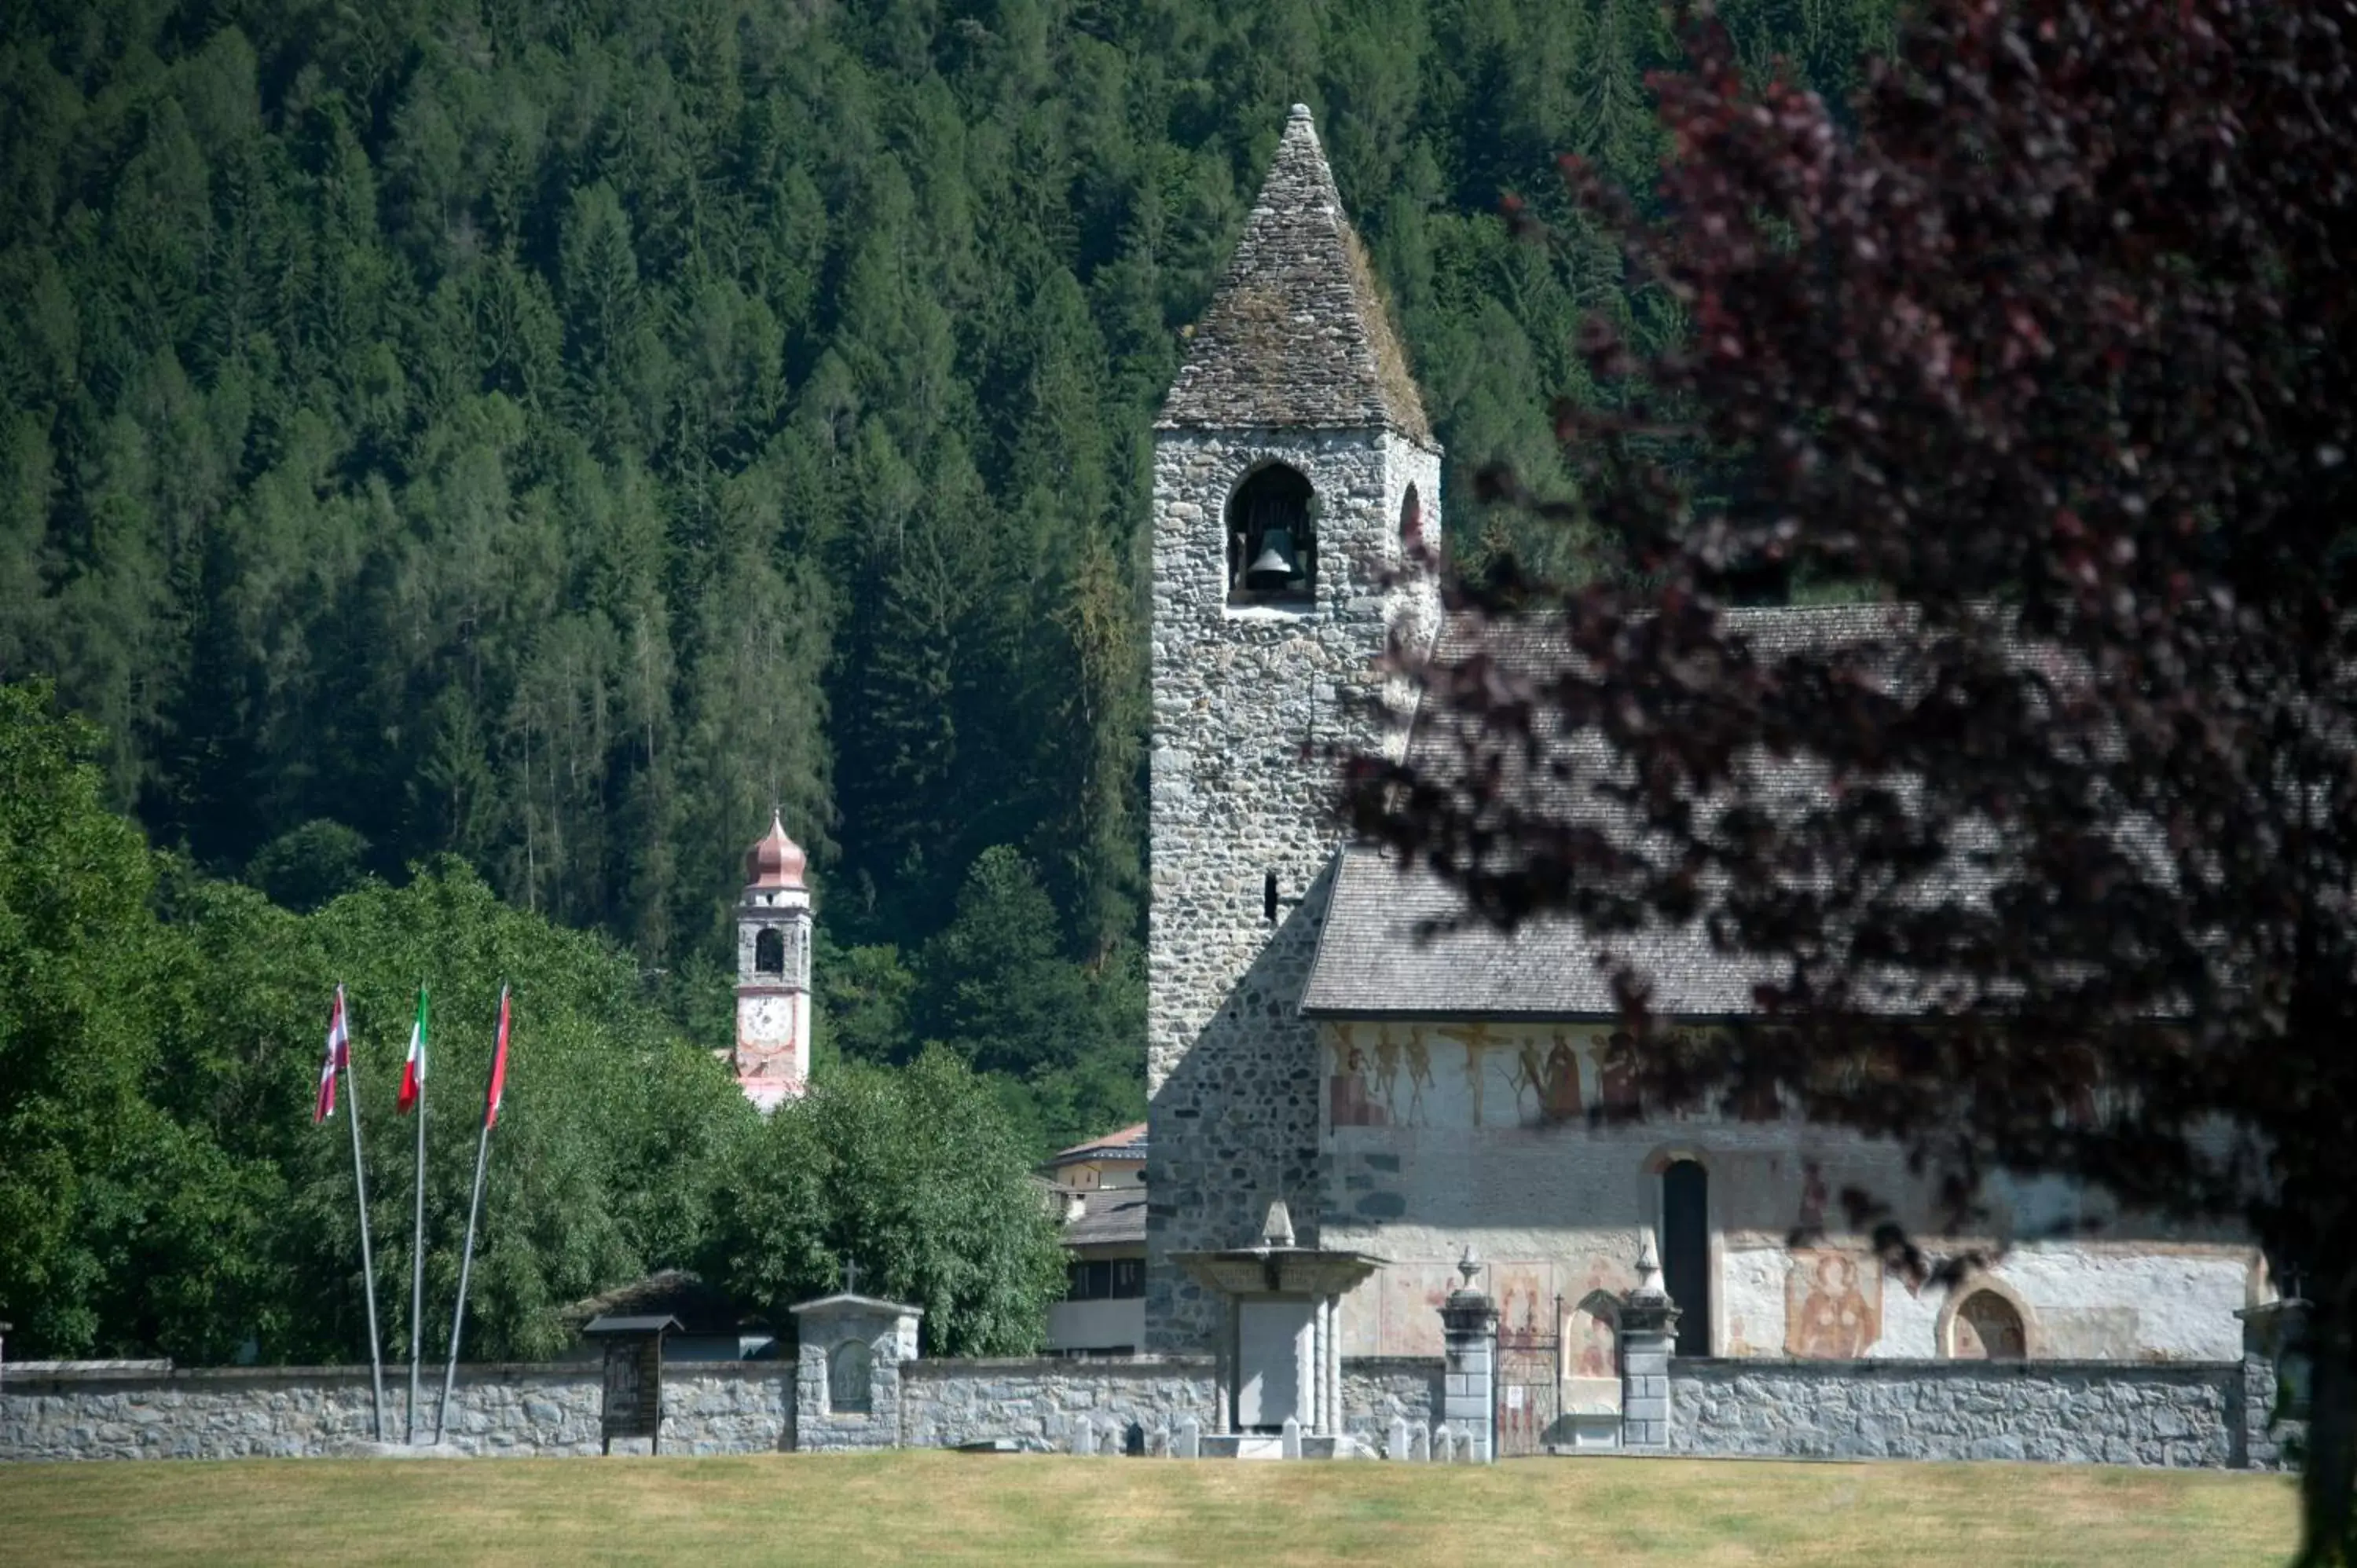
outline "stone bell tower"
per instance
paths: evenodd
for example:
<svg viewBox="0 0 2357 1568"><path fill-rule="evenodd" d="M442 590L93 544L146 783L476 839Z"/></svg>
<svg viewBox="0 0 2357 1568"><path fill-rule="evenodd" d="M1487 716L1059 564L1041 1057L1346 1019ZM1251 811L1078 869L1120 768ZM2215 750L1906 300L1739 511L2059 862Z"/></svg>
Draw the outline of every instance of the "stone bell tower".
<svg viewBox="0 0 2357 1568"><path fill-rule="evenodd" d="M1333 814L1339 781L1332 751L1399 751L1405 719L1376 667L1389 643L1426 649L1440 621L1428 553L1439 542L1440 455L1364 253L1346 220L1308 108L1296 105L1233 257L1160 415L1155 435L1148 1047L1149 1093L1147 1344L1157 1350L1200 1349L1210 1340L1216 1304L1169 1262L1171 1253L1244 1245L1273 1200L1308 1217L1320 1213L1317 1040L1297 1009L1342 832Z"/></svg>
<svg viewBox="0 0 2357 1568"><path fill-rule="evenodd" d="M784 832L781 819L773 815L772 827L746 854L747 882L736 911L737 932L737 1036L731 1063L745 1095L765 1112L806 1091L811 1062L811 965L813 915L805 880L806 854Z"/></svg>

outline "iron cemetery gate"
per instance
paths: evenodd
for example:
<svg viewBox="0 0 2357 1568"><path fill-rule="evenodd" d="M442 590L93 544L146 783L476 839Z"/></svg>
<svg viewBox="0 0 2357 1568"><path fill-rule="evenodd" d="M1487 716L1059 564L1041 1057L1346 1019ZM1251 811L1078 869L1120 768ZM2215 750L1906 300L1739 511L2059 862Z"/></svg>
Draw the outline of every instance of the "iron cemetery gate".
<svg viewBox="0 0 2357 1568"><path fill-rule="evenodd" d="M1527 1312L1521 1322L1501 1322L1498 1333L1495 1367L1496 1406L1494 1452L1500 1458L1544 1454L1560 1413L1562 1303L1556 1296L1552 1316L1542 1322Z"/></svg>

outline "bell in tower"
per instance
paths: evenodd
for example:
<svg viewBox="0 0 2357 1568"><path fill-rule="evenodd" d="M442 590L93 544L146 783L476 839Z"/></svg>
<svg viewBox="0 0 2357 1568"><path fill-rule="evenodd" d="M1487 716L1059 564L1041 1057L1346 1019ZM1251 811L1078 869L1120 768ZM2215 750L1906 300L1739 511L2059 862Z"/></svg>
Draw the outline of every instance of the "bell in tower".
<svg viewBox="0 0 2357 1568"><path fill-rule="evenodd" d="M747 883L736 911L737 934L737 1036L731 1060L738 1083L749 1100L765 1112L806 1091L810 1068L811 1010L810 982L813 917L805 878L806 854L786 833L780 818L774 815L770 831L747 852Z"/></svg>

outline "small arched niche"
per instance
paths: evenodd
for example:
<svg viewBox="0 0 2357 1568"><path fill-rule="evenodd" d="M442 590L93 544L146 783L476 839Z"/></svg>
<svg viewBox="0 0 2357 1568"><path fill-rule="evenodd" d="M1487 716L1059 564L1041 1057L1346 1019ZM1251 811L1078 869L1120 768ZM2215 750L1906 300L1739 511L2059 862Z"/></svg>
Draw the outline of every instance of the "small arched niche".
<svg viewBox="0 0 2357 1568"><path fill-rule="evenodd" d="M1417 487L1412 482L1406 489L1402 503L1399 522L1399 536L1403 557L1412 563L1426 553L1426 546L1422 503Z"/></svg>
<svg viewBox="0 0 2357 1568"><path fill-rule="evenodd" d="M1576 1383L1583 1396L1617 1410L1620 1404L1620 1302L1609 1293L1599 1289L1589 1292L1568 1314L1564 1328L1562 1358L1566 1377Z"/></svg>
<svg viewBox="0 0 2357 1568"><path fill-rule="evenodd" d="M1944 1325L1946 1348L1952 1359L2020 1361L2028 1359L2029 1333L2022 1307L2012 1293L1986 1283L1968 1288L1949 1308Z"/></svg>
<svg viewBox="0 0 2357 1568"><path fill-rule="evenodd" d="M828 1358L828 1399L830 1411L834 1413L864 1414L872 1412L871 1371L871 1351L867 1343L850 1339L834 1346Z"/></svg>
<svg viewBox="0 0 2357 1568"><path fill-rule="evenodd" d="M783 932L775 927L766 927L758 931L755 941L754 970L759 974L782 975L785 972L785 943Z"/></svg>
<svg viewBox="0 0 2357 1568"><path fill-rule="evenodd" d="M1271 462L1255 469L1236 490L1226 508L1228 598L1230 606L1268 606L1304 609L1315 603L1318 558L1315 493L1308 480L1291 466Z"/></svg>

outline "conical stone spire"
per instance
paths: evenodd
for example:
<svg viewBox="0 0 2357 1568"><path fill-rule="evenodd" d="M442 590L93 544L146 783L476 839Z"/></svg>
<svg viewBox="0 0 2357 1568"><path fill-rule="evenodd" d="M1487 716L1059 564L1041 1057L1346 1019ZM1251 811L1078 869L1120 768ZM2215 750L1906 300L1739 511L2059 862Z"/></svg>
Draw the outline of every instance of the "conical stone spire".
<svg viewBox="0 0 2357 1568"><path fill-rule="evenodd" d="M1189 360L1176 380L1158 423L1160 427L1393 429L1428 446L1430 427L1367 260L1348 223L1308 107L1294 105L1270 170L1219 290L1192 339Z"/></svg>

